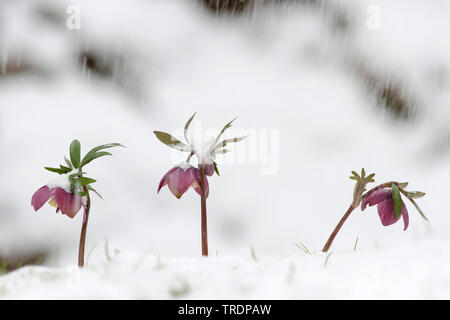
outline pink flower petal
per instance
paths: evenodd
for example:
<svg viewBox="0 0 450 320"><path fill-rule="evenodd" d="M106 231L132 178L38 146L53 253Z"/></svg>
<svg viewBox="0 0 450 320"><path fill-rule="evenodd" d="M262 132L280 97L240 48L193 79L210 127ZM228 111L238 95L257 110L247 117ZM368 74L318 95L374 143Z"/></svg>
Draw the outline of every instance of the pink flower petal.
<svg viewBox="0 0 450 320"><path fill-rule="evenodd" d="M51 198L52 193L50 190L47 186L43 186L34 193L31 200L31 204L36 212L38 210Z"/></svg>
<svg viewBox="0 0 450 320"><path fill-rule="evenodd" d="M194 181L194 177L192 173L192 167L185 170L181 169L183 168L176 167L174 171L168 176L168 186L170 190L178 199L187 191Z"/></svg>
<svg viewBox="0 0 450 320"><path fill-rule="evenodd" d="M409 217L407 209L404 203L402 205L402 212L401 212L404 224L404 231L408 228L409 222Z"/></svg>
<svg viewBox="0 0 450 320"><path fill-rule="evenodd" d="M173 167L175 168L170 169L163 177L160 182L158 188L157 193L159 193L161 189L162 188L166 185L168 184L168 176L177 169L177 167Z"/></svg>
<svg viewBox="0 0 450 320"><path fill-rule="evenodd" d="M83 205L82 199L81 197L68 192L61 188L56 188L54 195L54 199L62 213L72 218L76 215Z"/></svg>
<svg viewBox="0 0 450 320"><path fill-rule="evenodd" d="M367 197L363 200L361 206L361 210L365 210L367 206L367 205L372 206L380 203L390 198L392 198L392 192L390 191L381 189L376 191Z"/></svg>
<svg viewBox="0 0 450 320"><path fill-rule="evenodd" d="M399 217L398 220L395 216L395 213L393 201L392 196L384 201L379 203L377 207L379 216L381 221L384 226L388 226L398 221Z"/></svg>
<svg viewBox="0 0 450 320"><path fill-rule="evenodd" d="M194 190L201 196L200 174L199 170L197 168L193 168L194 170L194 175L195 181L192 186L193 186ZM209 194L209 184L206 175L204 180L205 182L205 198L208 198Z"/></svg>

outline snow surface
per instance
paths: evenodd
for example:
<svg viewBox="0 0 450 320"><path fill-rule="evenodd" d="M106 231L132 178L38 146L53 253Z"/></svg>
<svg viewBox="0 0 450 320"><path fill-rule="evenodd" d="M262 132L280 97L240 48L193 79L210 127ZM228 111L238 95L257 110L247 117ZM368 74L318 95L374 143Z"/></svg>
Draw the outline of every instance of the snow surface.
<svg viewBox="0 0 450 320"><path fill-rule="evenodd" d="M319 8L300 4L268 5L241 17L216 16L205 11L197 2L185 0L1 1L0 5L0 54L1 70L24 62L31 67L28 73L0 76L0 255L40 250L49 253L44 266L23 268L0 277L0 298L439 298L450 299L448 180L450 176L450 29L449 1L401 0L359 0L325 1ZM224 138L247 135L246 139L229 147L233 151L217 158L221 175L209 178L208 216L210 259L200 258L200 198L190 190L179 201L168 192L155 193L161 177L175 164L185 160L156 139L152 130L161 130L182 138L184 123L194 112L216 132L231 119L238 117ZM93 197L85 250L92 253L86 271L75 268L82 213L70 220L46 205L35 214L30 205L31 195L53 176L42 167L63 164L71 140L80 139L83 153L102 143L119 142L128 147L112 149L113 156L98 159L85 168L104 200ZM359 171L363 166L368 173L375 172L377 183L393 180L410 182L409 189L428 193L418 202L431 222L425 222L409 203L410 227L404 232L400 223L386 228L381 225L375 208L353 212L333 244L326 268L322 246L352 200L353 181L348 179L351 170ZM414 105L412 117L406 120L393 117L378 102L358 71L361 66L388 82L399 84ZM82 8L82 30L70 31L65 28L66 5L76 3ZM81 67L77 56L85 50L97 55L104 74ZM378 5L381 10L381 29L372 31L366 27L368 5ZM302 242L313 254L307 255L293 244ZM118 253L104 254L105 239ZM347 30L339 24L342 13L348 22ZM253 246L257 263L249 252ZM357 252L352 249L358 237Z"/></svg>
<svg viewBox="0 0 450 320"><path fill-rule="evenodd" d="M153 253L107 253L104 257L82 269L72 266L60 268L36 267L25 267L0 279L0 298L17 299L189 299L405 299L436 299L448 297L450 257L446 243L438 243L434 241L424 241L416 246L397 247L374 251L355 251L335 252L328 254L313 252L308 254L301 251L286 258L260 257L257 253L243 252L234 255L190 258L164 257Z"/></svg>

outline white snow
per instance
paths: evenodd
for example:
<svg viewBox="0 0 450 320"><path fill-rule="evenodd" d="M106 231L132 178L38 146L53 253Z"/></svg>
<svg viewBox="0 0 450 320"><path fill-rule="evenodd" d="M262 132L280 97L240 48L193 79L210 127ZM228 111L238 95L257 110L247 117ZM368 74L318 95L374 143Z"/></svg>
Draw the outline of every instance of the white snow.
<svg viewBox="0 0 450 320"><path fill-rule="evenodd" d="M36 267L25 267L0 279L0 298L15 299L153 299L247 299L437 299L448 297L450 257L447 248L448 243L441 243L428 240L416 245L402 246L373 251L349 250L327 254L320 252L305 253L300 251L282 259L262 256L242 251L235 255L189 258L168 257L149 252L133 253L102 253L84 269L71 266L60 268Z"/></svg>
<svg viewBox="0 0 450 320"><path fill-rule="evenodd" d="M208 164L212 163L212 152L215 146L216 137L220 131L218 128L214 129L206 129L208 128L204 123L204 122L198 119L193 119L189 127L188 134L188 139L191 146L196 156L199 163Z"/></svg>
<svg viewBox="0 0 450 320"><path fill-rule="evenodd" d="M180 163L176 165L178 167L182 169L184 170L182 171L185 171L193 166L186 162L180 162Z"/></svg>
<svg viewBox="0 0 450 320"><path fill-rule="evenodd" d="M27 298L343 298L450 298L448 183L450 174L450 47L447 40L450 30L450 2L413 0L335 1L315 9L301 4L264 6L248 16L230 17L207 14L195 1L26 0L1 2L0 59L4 72L8 63L26 62L29 72L0 76L0 254L47 248L46 266L26 267L0 277L0 299ZM179 201L169 192L155 193L159 182L166 170L187 157L174 158L171 150L154 137L153 130L161 130L182 137L185 121L195 112L215 132L235 116L239 117L223 138L242 136L237 130L249 132L248 138L231 146L232 152L217 157L220 174L209 178L208 216L210 259L200 258L200 198L191 189ZM80 140L83 154L96 145L112 142L124 143L127 149L111 148L112 157L98 158L85 168L104 200L93 197L87 237L88 267L81 271L75 267L82 214L71 220L46 205L36 214L30 206L31 195L54 175L42 167L59 165L74 138ZM404 233L401 223L383 228L375 208L353 212L333 244L326 268L322 246L352 201L353 183L347 176L364 167L368 173L376 172L376 183L394 180L410 182L408 189L427 192L418 202L431 222L425 222L408 202L410 226ZM373 90L364 80L360 68L388 83L398 84L414 104L414 117L407 120L396 119L377 103ZM68 31L65 26L67 4L80 4L82 15L82 30ZM371 30L366 27L368 5L378 5L381 10L381 29ZM101 72L80 68L78 57L85 50L95 55ZM103 253L105 239L121 253ZM338 27L341 12L349 22L347 32ZM313 255L304 254L294 243L304 242ZM50 19L39 8L56 14L56 19ZM250 255L250 247L255 249L257 262ZM266 166L274 174L260 174ZM357 251L352 249L358 237Z"/></svg>
<svg viewBox="0 0 450 320"><path fill-rule="evenodd" d="M75 172L74 171L74 170L67 174L63 174L61 175L57 174L53 174L51 179L50 179L46 185L49 189L58 187L63 189L67 192L71 192L71 184L69 179L69 175Z"/></svg>

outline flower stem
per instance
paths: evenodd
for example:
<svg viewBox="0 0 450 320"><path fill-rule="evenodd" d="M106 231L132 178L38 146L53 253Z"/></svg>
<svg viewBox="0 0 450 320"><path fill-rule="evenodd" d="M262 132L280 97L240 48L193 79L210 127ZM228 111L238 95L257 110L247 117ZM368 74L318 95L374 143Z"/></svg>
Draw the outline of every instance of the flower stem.
<svg viewBox="0 0 450 320"><path fill-rule="evenodd" d="M87 228L91 202L89 193L87 187L88 186L84 186L84 191L87 192L87 200L85 212L85 217L83 221L81 232L79 245L78 266L82 268L83 267L84 267L85 244Z"/></svg>
<svg viewBox="0 0 450 320"><path fill-rule="evenodd" d="M205 174L204 167L203 165L199 165L200 180L201 194L201 229L202 251L202 256L208 256L208 250L207 229L207 215L206 204L205 183Z"/></svg>
<svg viewBox="0 0 450 320"><path fill-rule="evenodd" d="M337 235L343 225L351 213L356 207L354 204L355 203L352 203L347 211L341 219L333 231L325 245L322 250L323 252L327 252L331 246L334 239Z"/></svg>

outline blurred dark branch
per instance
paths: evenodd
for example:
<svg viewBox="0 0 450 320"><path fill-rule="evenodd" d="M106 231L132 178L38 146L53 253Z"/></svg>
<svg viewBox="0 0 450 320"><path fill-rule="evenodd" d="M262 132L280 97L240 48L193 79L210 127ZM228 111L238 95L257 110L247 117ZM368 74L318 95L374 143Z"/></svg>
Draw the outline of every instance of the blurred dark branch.
<svg viewBox="0 0 450 320"><path fill-rule="evenodd" d="M368 91L375 96L378 104L382 106L396 118L406 120L411 120L415 115L415 100L408 91L406 85L392 77L387 76L375 71L366 64L362 63L356 63L356 74L363 82Z"/></svg>
<svg viewBox="0 0 450 320"><path fill-rule="evenodd" d="M225 12L232 13L241 13L246 10L255 3L255 0L202 0L205 6L212 11L216 13L221 13Z"/></svg>

